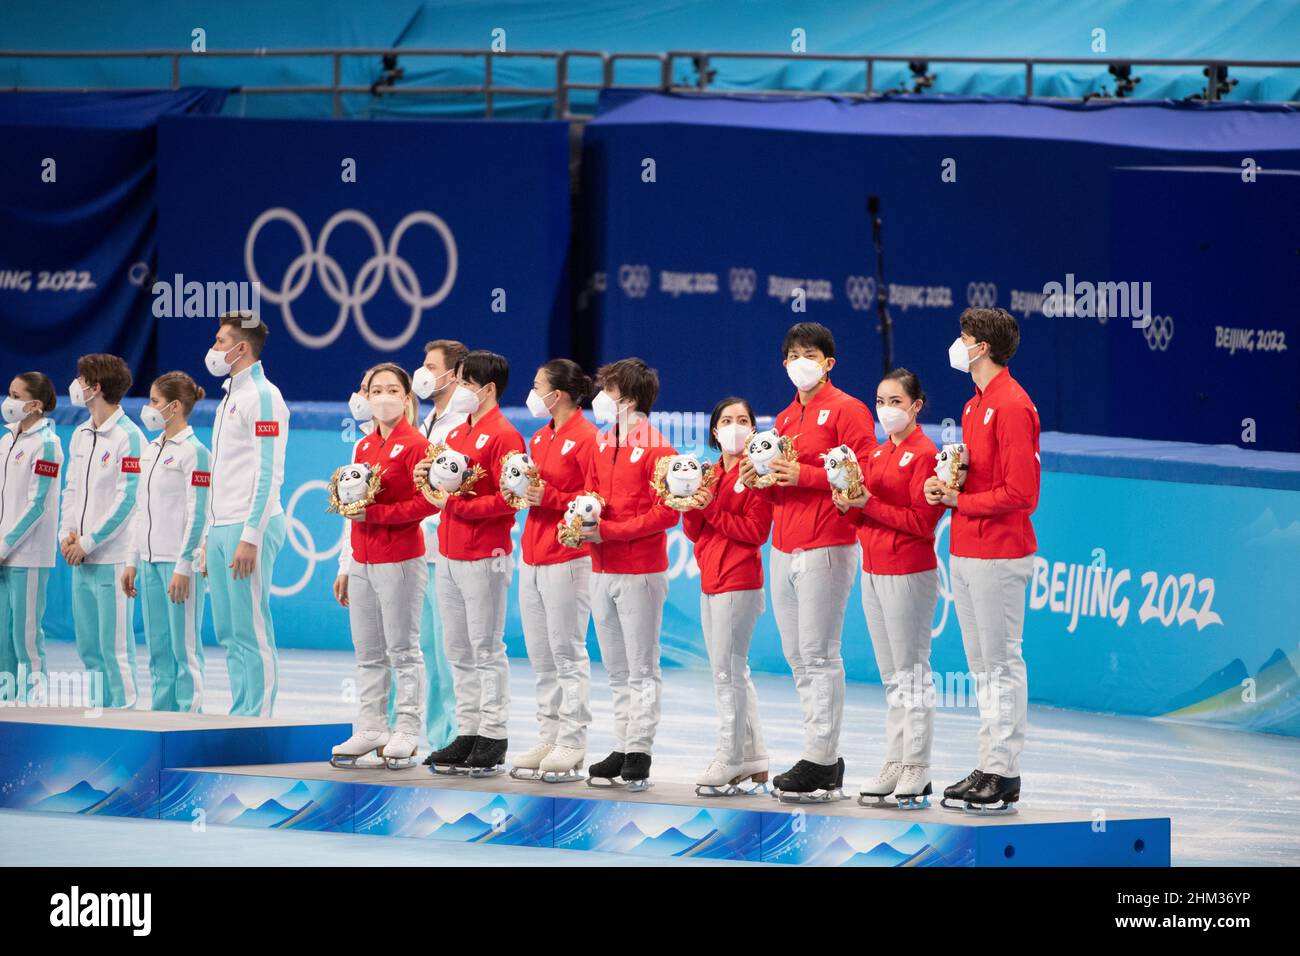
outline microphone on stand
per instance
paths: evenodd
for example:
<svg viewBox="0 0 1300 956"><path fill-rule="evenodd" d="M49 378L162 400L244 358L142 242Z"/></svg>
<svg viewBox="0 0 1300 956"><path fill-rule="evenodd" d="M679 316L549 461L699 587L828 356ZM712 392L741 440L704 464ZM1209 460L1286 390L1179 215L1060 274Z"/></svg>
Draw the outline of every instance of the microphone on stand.
<svg viewBox="0 0 1300 956"><path fill-rule="evenodd" d="M866 206L872 221L872 234L876 260L876 271L878 331L881 337L884 374L888 374L893 368L893 356L892 321L888 313L887 302L888 294L884 276L882 226L880 215L880 198L876 195L869 195Z"/></svg>

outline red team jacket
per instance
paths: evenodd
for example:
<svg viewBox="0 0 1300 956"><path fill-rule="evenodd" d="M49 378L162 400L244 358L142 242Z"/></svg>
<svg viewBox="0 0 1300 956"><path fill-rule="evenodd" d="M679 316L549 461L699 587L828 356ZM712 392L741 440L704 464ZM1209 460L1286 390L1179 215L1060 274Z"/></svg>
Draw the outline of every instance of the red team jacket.
<svg viewBox="0 0 1300 956"><path fill-rule="evenodd" d="M772 505L761 491L747 487L740 482L738 462L732 469L722 474L713 488L713 499L707 508L682 512L683 530L694 545L694 555L700 570L701 588L705 594L761 589L764 581L760 548L767 540L772 524Z"/></svg>
<svg viewBox="0 0 1300 956"><path fill-rule="evenodd" d="M991 559L1024 557L1036 552L1036 540L1030 518L1038 503L1040 482L1039 417L1031 399L1007 369L1002 371L966 404L962 419L962 437L970 452L970 464L963 490L959 493L950 531L950 552L956 556Z"/></svg>
<svg viewBox="0 0 1300 956"><path fill-rule="evenodd" d="M397 424L386 440L376 431L356 444L354 462L367 464L380 470L380 486L375 503L366 509L364 521L351 522L350 542L354 562L370 564L393 563L423 556L425 548L419 522L435 512L435 508L415 490L412 474L414 468L429 446L426 438L403 418Z"/></svg>
<svg viewBox="0 0 1300 956"><path fill-rule="evenodd" d="M650 487L655 465L660 458L677 454L664 438L646 418L629 432L625 445L618 446L614 429L599 435L585 474L586 489L597 492L605 501L599 528L602 542L592 547L593 572L643 574L666 571L668 566L666 531L677 523L679 513L665 506Z"/></svg>
<svg viewBox="0 0 1300 956"><path fill-rule="evenodd" d="M776 430L780 435L794 438L801 468L799 484L793 487L773 486L763 490L774 506L773 546L788 554L805 549L854 544L857 532L852 522L841 515L833 503L821 455L833 447L847 443L860 461L865 461L877 446L872 415L865 405L827 381L806 406L800 404L797 393L793 402L776 416Z"/></svg>
<svg viewBox="0 0 1300 956"><path fill-rule="evenodd" d="M924 493L924 483L933 475L937 450L933 442L918 427L898 445L888 439L860 463L869 497L864 507L850 509L846 515L859 529L864 571L875 574L911 574L936 568L935 529L945 509L942 505L928 505Z"/></svg>
<svg viewBox="0 0 1300 956"><path fill-rule="evenodd" d="M557 538L556 530L570 501L585 490L586 470L596 445L599 430L577 411L557 430L551 421L539 429L529 442L528 450L544 482L541 504L529 508L522 536L523 561L534 566L564 563L592 553L588 544L576 549L561 545Z"/></svg>
<svg viewBox="0 0 1300 956"><path fill-rule="evenodd" d="M480 464L486 473L473 487L471 494L449 496L444 503L438 527L439 555L455 560L471 561L512 554L511 530L516 520L516 513L499 494L500 463L503 456L512 451L525 451L524 440L496 406L473 425L467 421L457 426L447 435L446 444L467 457L472 464Z"/></svg>

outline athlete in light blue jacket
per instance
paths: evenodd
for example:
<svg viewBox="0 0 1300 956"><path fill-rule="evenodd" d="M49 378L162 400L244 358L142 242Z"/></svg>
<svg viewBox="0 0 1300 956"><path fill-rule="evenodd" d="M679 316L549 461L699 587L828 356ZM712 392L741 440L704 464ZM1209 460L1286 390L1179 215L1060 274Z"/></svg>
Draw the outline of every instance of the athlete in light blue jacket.
<svg viewBox="0 0 1300 956"><path fill-rule="evenodd" d="M201 640L205 579L194 574L194 562L206 523L211 456L187 422L194 405L205 393L185 372L175 371L159 377L151 386L150 403L142 409L141 418L147 430L160 433L146 446L141 463L140 492L133 530L131 553L121 584L126 595L141 598L152 683L152 709L201 713L203 700L203 653Z"/></svg>
<svg viewBox="0 0 1300 956"><path fill-rule="evenodd" d="M72 569L74 626L78 651L92 682L100 681L102 686L91 688L105 707L133 708L137 698L132 600L117 587L129 553L131 519L136 505L140 463L144 440L140 430L125 414L118 403L132 384L132 374L121 357L94 353L78 359L78 375L68 387L72 405L89 409L90 418L76 427L69 444L67 475L61 517L60 550Z"/></svg>
<svg viewBox="0 0 1300 956"><path fill-rule="evenodd" d="M50 379L40 372L28 372L15 376L0 407L7 427L0 434L0 700L46 703L44 632L42 626L48 580L54 561L58 519L59 475L63 461L62 447L52 421L45 416L58 402Z"/></svg>

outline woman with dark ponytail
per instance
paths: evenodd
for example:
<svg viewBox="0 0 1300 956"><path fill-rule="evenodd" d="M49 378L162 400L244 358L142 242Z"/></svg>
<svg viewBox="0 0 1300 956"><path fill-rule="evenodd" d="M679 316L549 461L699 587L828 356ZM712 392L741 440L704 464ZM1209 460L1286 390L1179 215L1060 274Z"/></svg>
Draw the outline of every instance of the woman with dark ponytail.
<svg viewBox="0 0 1300 956"><path fill-rule="evenodd" d="M133 519L131 547L120 586L129 598L139 595L148 646L153 709L200 713L203 701L203 654L201 636L205 587L203 576L194 574L196 559L207 523L210 476L210 453L187 423L194 406L206 394L187 373L177 371L159 376L150 388L150 403L143 407L140 418L148 432L157 433L141 455L137 507Z"/></svg>
<svg viewBox="0 0 1300 956"><path fill-rule="evenodd" d="M542 481L541 487L530 487L525 496L528 512L523 533L519 601L527 651L535 673L539 743L513 760L511 775L522 779L540 779L550 782L578 779L586 754L586 736L590 719L590 664L585 642L590 612L591 546L571 548L560 543L556 532L569 501L584 491L584 471L596 445L597 428L582 415L580 405L594 393L594 383L573 360L554 358L537 370L526 404L534 417L549 419L530 439L527 449Z"/></svg>
<svg viewBox="0 0 1300 956"><path fill-rule="evenodd" d="M904 809L926 807L932 789L929 769L935 705L930 665L931 628L938 597L938 577L934 535L944 507L927 503L923 486L933 470L937 448L921 429L917 419L926 399L917 376L902 367L889 372L877 387L877 417L888 438L860 464L865 491L856 500L834 493L835 505L858 527L863 562L862 601L868 629L886 695L886 752L883 770L863 786L859 800L864 805L888 805L887 797Z"/></svg>

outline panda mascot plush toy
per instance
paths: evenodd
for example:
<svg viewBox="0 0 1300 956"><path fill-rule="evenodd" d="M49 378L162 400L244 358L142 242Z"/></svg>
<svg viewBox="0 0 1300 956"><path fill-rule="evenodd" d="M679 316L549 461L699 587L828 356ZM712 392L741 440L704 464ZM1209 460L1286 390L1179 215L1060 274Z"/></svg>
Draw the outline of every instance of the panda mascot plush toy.
<svg viewBox="0 0 1300 956"><path fill-rule="evenodd" d="M829 484L846 498L856 499L862 496L863 488L861 469L855 454L849 446L842 444L821 455Z"/></svg>
<svg viewBox="0 0 1300 956"><path fill-rule="evenodd" d="M775 483L777 477L770 470L770 464L778 458L783 458L788 461L797 461L797 454L794 449L793 440L787 436L780 436L774 428L766 431L755 433L746 444L745 452L746 456L753 466L758 477L754 483L755 487L763 488L768 487Z"/></svg>
<svg viewBox="0 0 1300 956"><path fill-rule="evenodd" d="M354 463L335 470L330 482L330 502L328 510L347 516L356 515L373 503L379 488L379 471L364 463Z"/></svg>
<svg viewBox="0 0 1300 956"><path fill-rule="evenodd" d="M675 510L687 510L699 502L700 493L709 489L716 479L715 469L710 464L702 464L694 453L661 457L657 463L651 482L652 489L664 504Z"/></svg>
<svg viewBox="0 0 1300 956"><path fill-rule="evenodd" d="M587 491L572 499L567 506L564 518L560 523L558 529L558 540L567 547L574 548L580 547L582 530L596 527L599 523L604 503L602 497L594 492Z"/></svg>
<svg viewBox="0 0 1300 956"><path fill-rule="evenodd" d="M427 481L415 481L416 487L429 499L435 494L464 496L472 493L473 487L485 472L479 464L471 465L467 457L443 444L430 446L423 459L430 462Z"/></svg>
<svg viewBox="0 0 1300 956"><path fill-rule="evenodd" d="M970 457L968 447L962 443L945 443L936 455L935 474L950 491L960 491L964 484L969 466Z"/></svg>
<svg viewBox="0 0 1300 956"><path fill-rule="evenodd" d="M502 497L514 510L521 510L529 506L524 495L530 486L540 487L543 483L538 475L535 464L526 453L515 451L504 456L501 461L501 475L499 484Z"/></svg>

